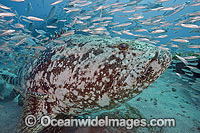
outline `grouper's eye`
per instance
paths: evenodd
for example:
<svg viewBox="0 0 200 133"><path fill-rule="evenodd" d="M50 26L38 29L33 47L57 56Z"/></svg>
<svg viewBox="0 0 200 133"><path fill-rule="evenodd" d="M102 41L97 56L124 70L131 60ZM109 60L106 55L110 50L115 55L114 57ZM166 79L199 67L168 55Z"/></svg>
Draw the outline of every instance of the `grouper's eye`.
<svg viewBox="0 0 200 133"><path fill-rule="evenodd" d="M122 43L117 46L119 49L120 50L125 50L129 48L129 45L126 43Z"/></svg>

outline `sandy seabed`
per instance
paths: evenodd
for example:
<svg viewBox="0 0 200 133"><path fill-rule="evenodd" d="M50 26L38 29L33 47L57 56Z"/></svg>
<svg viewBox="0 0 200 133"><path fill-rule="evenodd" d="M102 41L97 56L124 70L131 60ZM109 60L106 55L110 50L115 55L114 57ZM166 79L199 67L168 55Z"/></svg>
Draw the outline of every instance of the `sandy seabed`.
<svg viewBox="0 0 200 133"><path fill-rule="evenodd" d="M200 81L198 78L195 82L191 82L184 80L180 79L171 69L167 69L161 76L158 80L157 80L149 87L139 95L131 100L127 102L130 106L132 106L136 108L143 114L145 118L149 119L154 118L158 119L159 118L174 118L176 121L176 127L162 127L161 132L168 133L192 133L192 132L196 133L200 132L200 93ZM14 133L16 125L18 121L22 109L14 100L9 102L0 102L0 133Z"/></svg>

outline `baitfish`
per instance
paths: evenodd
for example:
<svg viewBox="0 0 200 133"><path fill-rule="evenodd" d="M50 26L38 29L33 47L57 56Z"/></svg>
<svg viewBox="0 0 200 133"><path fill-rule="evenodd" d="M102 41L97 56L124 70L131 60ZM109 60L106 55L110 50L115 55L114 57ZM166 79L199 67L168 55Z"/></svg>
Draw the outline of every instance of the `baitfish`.
<svg viewBox="0 0 200 133"><path fill-rule="evenodd" d="M53 6L50 11L46 19L47 22L49 20L52 19L55 14L57 7L55 6Z"/></svg>
<svg viewBox="0 0 200 133"><path fill-rule="evenodd" d="M29 1L28 4L26 16L30 14L31 10L33 10L32 7L31 3Z"/></svg>
<svg viewBox="0 0 200 133"><path fill-rule="evenodd" d="M165 50L160 49L153 45L146 43L127 39L115 38L105 38L75 34L70 36L62 36L58 39L66 42L61 44L53 41L48 44L46 50L43 50L39 58L23 66L16 78L10 78L6 75L2 75L3 79L7 80L11 84L17 84L13 87L20 90L24 89L26 94L23 109L18 126L17 132L39 132L45 129L40 122L41 116L48 116L51 118L56 118L60 114L64 114L68 116L79 116L84 115L102 110L110 109L118 107L122 104L131 99L139 94L158 78L168 67L172 59L170 52ZM34 115L37 121L35 126L31 127L27 127L25 124L25 119L27 115Z"/></svg>

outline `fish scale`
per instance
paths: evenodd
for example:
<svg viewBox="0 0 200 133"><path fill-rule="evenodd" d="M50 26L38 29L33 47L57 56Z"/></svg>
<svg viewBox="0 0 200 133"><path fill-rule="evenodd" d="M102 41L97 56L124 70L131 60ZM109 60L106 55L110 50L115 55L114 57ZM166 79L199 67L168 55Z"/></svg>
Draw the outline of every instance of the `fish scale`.
<svg viewBox="0 0 200 133"><path fill-rule="evenodd" d="M71 35L73 36L60 37L59 39L66 43L61 44L51 41L47 46L47 47L38 58L24 66L20 73L18 80L22 81L21 88L25 90L26 96L22 112L18 126L17 132L38 132L44 129L40 123L41 116L47 115L51 118L54 118L61 113L65 115L75 116L79 116L107 109L111 109L117 107L141 93L145 89L159 77L169 65L171 61L171 55L168 51L160 49L153 45L141 42L118 38L105 38L80 35ZM24 121L26 116L31 114L34 115L37 121L35 126L31 127L27 127Z"/></svg>

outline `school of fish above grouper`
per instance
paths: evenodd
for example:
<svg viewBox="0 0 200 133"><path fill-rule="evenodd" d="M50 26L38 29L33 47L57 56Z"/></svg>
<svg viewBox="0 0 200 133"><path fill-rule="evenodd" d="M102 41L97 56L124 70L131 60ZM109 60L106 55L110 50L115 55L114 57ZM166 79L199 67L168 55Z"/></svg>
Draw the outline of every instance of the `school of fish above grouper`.
<svg viewBox="0 0 200 133"><path fill-rule="evenodd" d="M184 74L200 74L200 69L197 65L200 55L200 44L194 41L200 39L199 35L188 36L186 37L175 36L180 29L192 29L187 33L200 33L200 27L198 24L200 20L200 11L184 14L172 22L166 21L167 17L173 16L186 8L200 6L200 0L187 1L168 7L161 5L171 0L157 0L153 2L146 3L141 0L132 0L124 2L117 0L96 0L58 0L50 2L48 6L52 6L49 13L44 17L34 16L32 5L34 3L29 2L25 13L20 15L9 6L0 3L0 46L1 70L7 66L15 76L7 75L0 72L2 79L13 85L14 90L18 92L25 98L22 112L18 126L17 132L38 132L44 129L39 122L41 117L45 115L55 118L60 114L71 116L78 116L106 109L111 109L119 106L139 94L159 77L167 68L170 64L173 58L175 62L182 61ZM26 116L32 114L37 118L37 124L33 127L27 127L24 121ZM164 14L146 18L144 13L155 12L164 12ZM160 40L164 38L170 40L161 45ZM171 39L167 33L173 31L175 35ZM17 3L25 2L25 0L10 0ZM178 77L182 78L185 76L177 72ZM122 39L122 37L130 37L131 35L132 39ZM117 18L124 19L118 23ZM42 0L44 7L46 1ZM191 52L185 51L192 48ZM172 1L176 4L176 0ZM172 55L168 51L171 50Z"/></svg>
<svg viewBox="0 0 200 133"><path fill-rule="evenodd" d="M161 42L154 38L160 39L168 37L168 35L160 35L169 31L170 30L179 30L179 27L175 28L169 27L174 24L165 20L164 16L171 16L181 11L186 7L195 7L200 5L200 1L194 0L195 3L191 4L187 2L169 7L164 7L160 4L163 3L168 2L168 0L159 0L154 3L144 4L140 4L143 0L132 0L129 2L123 3L118 1L110 4L105 4L110 0L104 1L81 1L77 0L73 1L67 1L59 0L49 4L54 7L52 7L49 13L46 18L41 18L33 16L28 16L32 9L30 1L28 4L26 16L19 16L16 11L12 12L5 11L8 10L12 11L10 7L0 4L0 18L9 17L15 17L19 20L12 19L8 20L1 19L0 27L4 27L9 30L1 30L0 36L7 40L9 40L8 36L13 35L16 41L19 40L15 46L25 43L27 38L32 38L36 44L41 44L45 45L50 39L54 38L54 34L52 33L50 34L46 32L54 28L56 32L55 36L57 36L59 29L64 28L70 30L69 34L65 34L65 36L70 35L76 33L82 33L84 34L106 36L108 37L126 35L136 37L135 40L142 41L154 44ZM195 29L189 32L199 32L200 26L193 24L199 22L200 18L200 13L198 10L197 12L185 14L173 22L180 21L173 26L182 26L180 27ZM192 36L190 37L179 37L171 39L168 43L159 45L161 48L165 49L174 48L179 47L171 42L189 43L191 39L192 40L196 39L200 39L200 36ZM141 10L145 10L142 12L166 11L164 15L156 16L150 18L144 19L143 13L133 13ZM127 18L127 22L119 24L119 22L114 22L115 14L118 14L120 12L124 14L117 17ZM41 22L46 21L43 27L46 30L39 30L43 32L42 33L37 30L36 26L34 26L34 21L37 21ZM66 2L66 4L57 19L55 16L57 9L56 5ZM5 44L0 46L0 50L6 51L11 50L13 46L8 46L6 42ZM146 32L152 34L153 36L144 35L136 34L132 33L135 32L135 33L142 32ZM25 0L12 0L18 2L22 2ZM33 35L33 30L38 34L37 36ZM26 26L21 23L28 23L30 26ZM192 47L195 48L199 48L198 44ZM62 22L63 27L57 24ZM191 48L193 42L187 47ZM34 47L34 49L39 49L42 47ZM48 21L53 19L56 21L54 22ZM84 10L87 6L88 12ZM146 28L140 28L140 27L149 26ZM31 32L32 36L28 36ZM16 43L11 41L8 43ZM64 10L67 13L63 14ZM67 15L68 18L64 19ZM17 21L17 23L11 24ZM150 27L151 26L157 26L155 27ZM25 49L32 47L30 46ZM154 36L155 35L159 35L160 36Z"/></svg>

